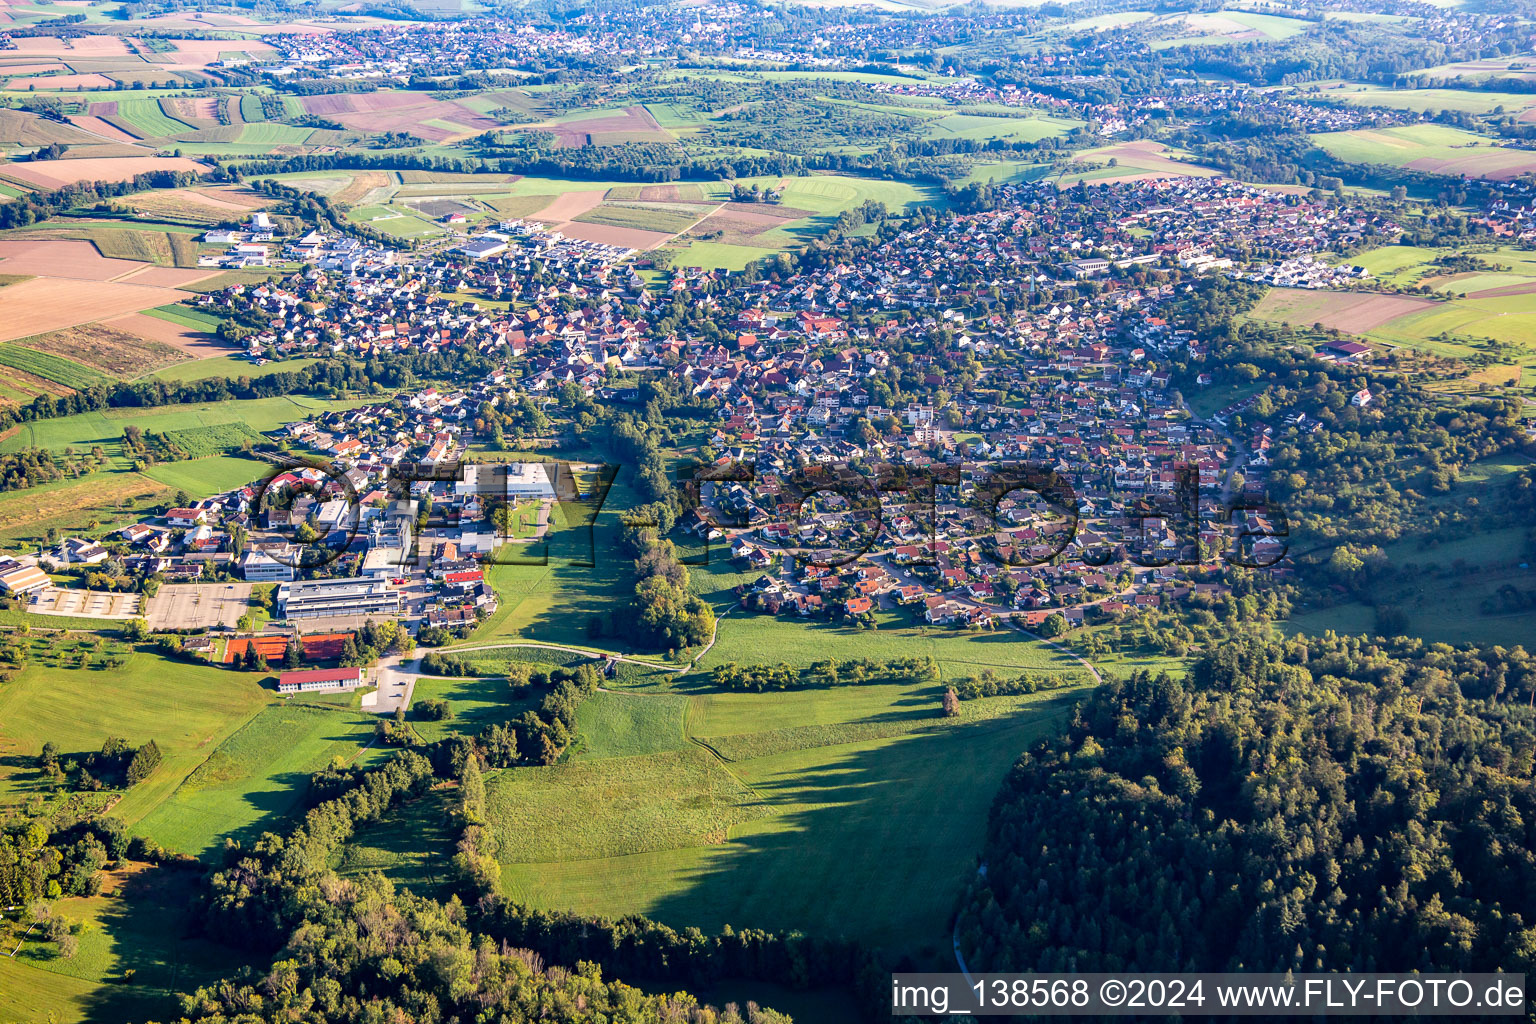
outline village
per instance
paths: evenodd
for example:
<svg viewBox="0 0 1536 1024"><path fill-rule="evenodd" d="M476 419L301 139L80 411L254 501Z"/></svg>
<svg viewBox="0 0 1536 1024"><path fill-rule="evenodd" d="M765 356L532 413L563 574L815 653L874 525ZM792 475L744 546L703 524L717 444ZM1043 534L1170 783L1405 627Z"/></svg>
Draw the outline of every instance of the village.
<svg viewBox="0 0 1536 1024"><path fill-rule="evenodd" d="M313 230L285 239L256 218L230 244L277 248L301 270L273 285L235 285L195 301L254 328L240 342L252 362L319 352L475 352L501 368L457 388L427 388L292 423L271 435L273 470L263 479L130 525L103 544L71 538L0 568L0 587L51 611L240 630L246 602L233 599L189 620L182 601L206 585L273 586L271 627L335 632L382 620L463 635L498 607L484 570L506 547L541 540L557 503L591 499L593 465L486 461L505 431L550 432L572 402L635 403L640 380L666 380L713 421L699 449L706 483L675 529L757 577L738 594L745 611L870 622L875 611L905 607L928 624L978 629L1011 623L1053 634L1225 586L1209 572L1238 550L1268 572L1285 549L1260 512L1233 519L1226 504L1261 488L1270 424L1228 432L1237 408L1199 419L1161 365L1171 354L1203 359L1202 343L1161 314L1201 275L1216 273L1316 287L1347 284L1365 272L1318 257L1395 235L1396 225L1364 210L1205 177L1086 187L999 186L989 210L909 223L864 241L858 262L824 261L790 274L734 274L681 267L651 286L629 252L513 221L433 255L408 254ZM854 464L935 480L925 495L886 495L877 513L794 494L797 474ZM1055 473L1071 489L1070 507L1021 493L989 496L981 469L1025 465ZM166 589L79 600L42 571L93 573L103 564ZM680 303L707 312L709 330L670 329ZM1319 358L1354 360L1369 354L1340 341L1320 348ZM494 298L501 310L443 293ZM1185 523L1170 508L1182 500L1195 516Z"/></svg>

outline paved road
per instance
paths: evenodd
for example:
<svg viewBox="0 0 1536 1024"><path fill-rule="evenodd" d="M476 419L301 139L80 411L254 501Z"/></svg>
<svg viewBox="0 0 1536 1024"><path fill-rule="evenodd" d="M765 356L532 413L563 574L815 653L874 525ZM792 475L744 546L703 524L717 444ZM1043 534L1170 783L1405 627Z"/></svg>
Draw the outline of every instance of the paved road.
<svg viewBox="0 0 1536 1024"><path fill-rule="evenodd" d="M372 673L377 688L362 697L362 710L378 714L393 714L397 708L409 708L416 681L421 678L436 678L420 672L420 662L426 652L419 651L406 658L398 654L382 658ZM633 657L556 644L536 642L509 642L448 648L441 650L445 654L519 648L556 650L593 658L606 658L676 673L683 673L687 668L666 665Z"/></svg>

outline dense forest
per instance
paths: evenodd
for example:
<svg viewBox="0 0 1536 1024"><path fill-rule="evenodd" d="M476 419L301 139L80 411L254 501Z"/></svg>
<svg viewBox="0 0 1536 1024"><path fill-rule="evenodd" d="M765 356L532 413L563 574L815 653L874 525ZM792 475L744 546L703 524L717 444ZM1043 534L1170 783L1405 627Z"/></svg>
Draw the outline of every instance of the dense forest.
<svg viewBox="0 0 1536 1024"><path fill-rule="evenodd" d="M985 870L964 902L958 932L972 970L1531 970L1536 964L1536 787L1531 774L1536 751L1536 664L1522 648L1468 651L1406 639L1387 643L1330 637L1283 641L1246 640L1221 646L1195 662L1187 680L1144 674L1105 686L1076 711L1066 736L1039 744L1016 763L994 805L984 852Z"/></svg>

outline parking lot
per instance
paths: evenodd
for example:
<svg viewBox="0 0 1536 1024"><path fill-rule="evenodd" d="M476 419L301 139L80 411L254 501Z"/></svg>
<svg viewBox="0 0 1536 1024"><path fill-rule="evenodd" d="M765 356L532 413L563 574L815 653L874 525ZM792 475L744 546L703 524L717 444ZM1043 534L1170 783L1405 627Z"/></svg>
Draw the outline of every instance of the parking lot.
<svg viewBox="0 0 1536 1024"><path fill-rule="evenodd" d="M202 584L176 584L163 586L157 595L149 601L146 621L152 629L176 628L181 629L210 628L221 625L234 627L241 616L250 611L249 600L253 585L248 582Z"/></svg>
<svg viewBox="0 0 1536 1024"><path fill-rule="evenodd" d="M36 603L27 609L40 614L109 619L129 619L140 615L142 595L127 593L114 593L49 587L38 593Z"/></svg>

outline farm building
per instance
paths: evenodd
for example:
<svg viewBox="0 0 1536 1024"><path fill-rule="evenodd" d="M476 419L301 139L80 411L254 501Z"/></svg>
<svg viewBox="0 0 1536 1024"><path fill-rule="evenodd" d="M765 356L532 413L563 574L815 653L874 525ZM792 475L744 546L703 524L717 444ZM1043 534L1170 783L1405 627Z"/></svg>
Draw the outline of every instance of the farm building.
<svg viewBox="0 0 1536 1024"><path fill-rule="evenodd" d="M285 694L352 689L362 684L362 670L357 667L344 668L307 670L285 672L279 677L278 688L279 692Z"/></svg>

